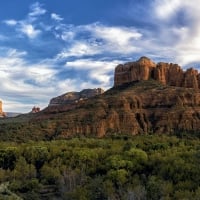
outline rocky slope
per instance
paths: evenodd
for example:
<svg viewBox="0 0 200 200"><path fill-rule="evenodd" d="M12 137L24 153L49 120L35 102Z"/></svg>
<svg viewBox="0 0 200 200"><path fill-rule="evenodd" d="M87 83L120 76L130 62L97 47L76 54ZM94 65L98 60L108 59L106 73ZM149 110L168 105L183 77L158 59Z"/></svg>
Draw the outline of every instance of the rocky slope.
<svg viewBox="0 0 200 200"><path fill-rule="evenodd" d="M17 118L18 122L14 125L10 123L7 130L11 134L13 129L16 136L17 131L27 134L31 139L35 138L65 138L79 135L94 136L102 137L111 134L129 134L133 135L140 134L156 133L163 134L174 134L188 132L195 134L200 134L200 102L199 75L197 70L191 69L184 71L176 64L159 63L157 64L145 57L143 57L135 62L117 66L115 72L115 86L102 94L90 98L86 98L82 102L80 93L69 93L56 98L52 99L48 108L38 113L27 116L19 116L22 118ZM6 128L8 122L1 121L0 131L1 137L7 135L3 132ZM19 124L23 121L23 125Z"/></svg>

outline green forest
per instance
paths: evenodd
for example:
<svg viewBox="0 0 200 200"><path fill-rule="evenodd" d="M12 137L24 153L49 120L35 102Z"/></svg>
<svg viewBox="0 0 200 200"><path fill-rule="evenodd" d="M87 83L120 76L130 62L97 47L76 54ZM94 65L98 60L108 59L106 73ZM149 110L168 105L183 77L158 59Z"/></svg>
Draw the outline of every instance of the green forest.
<svg viewBox="0 0 200 200"><path fill-rule="evenodd" d="M138 136L116 136L105 138L76 138L65 140L41 141L31 141L24 143L0 142L0 199L16 200L19 199L35 200L39 199L70 200L120 200L155 200L160 199L164 200L173 199L189 199L196 200L200 199L200 172L199 168L200 162L200 139L189 137L191 138L173 136L159 135L142 135Z"/></svg>

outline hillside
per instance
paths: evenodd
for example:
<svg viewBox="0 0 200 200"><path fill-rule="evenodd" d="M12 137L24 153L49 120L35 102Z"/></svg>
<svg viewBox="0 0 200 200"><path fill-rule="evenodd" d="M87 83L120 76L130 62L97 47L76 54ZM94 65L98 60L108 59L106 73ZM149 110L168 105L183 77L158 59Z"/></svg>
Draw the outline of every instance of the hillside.
<svg viewBox="0 0 200 200"><path fill-rule="evenodd" d="M115 74L115 86L104 93L84 99L59 103L53 106L51 105L39 113L24 115L9 119L1 119L0 138L6 141L9 137L11 140L30 139L38 139L68 138L81 135L102 137L107 135L120 134L128 134L132 135L153 133L160 134L177 134L185 132L197 135L200 131L200 93L198 87L197 82L199 76L196 70L188 70L196 73L190 76L188 71L178 70L183 75L182 80L185 85L177 81L178 85L168 84L169 82L164 83L160 80L172 80L171 75L167 78L163 76L156 76L163 79L155 80L153 73L149 73L148 69L149 61L151 65L153 62L144 57L135 63L124 64L125 68L121 67L121 79L119 76L119 65L116 69ZM133 78L128 81L123 79L126 70L140 78L140 81ZM171 74L166 69L172 70L170 63L170 67L166 67L165 74ZM57 102L64 97L62 95L58 98L54 98ZM192 81L195 85L189 85ZM154 70L158 68L153 65ZM150 76L145 74L147 71ZM174 74L173 78L178 75ZM160 67L160 64L155 65ZM123 81L120 84L119 80Z"/></svg>

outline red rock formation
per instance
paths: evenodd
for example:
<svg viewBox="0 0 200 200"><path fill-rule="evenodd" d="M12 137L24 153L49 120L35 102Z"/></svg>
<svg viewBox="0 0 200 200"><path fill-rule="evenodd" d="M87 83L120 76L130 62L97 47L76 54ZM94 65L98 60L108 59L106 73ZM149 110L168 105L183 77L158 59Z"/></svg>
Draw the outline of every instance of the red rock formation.
<svg viewBox="0 0 200 200"><path fill-rule="evenodd" d="M32 108L31 114L32 113L36 113L40 112L40 108L35 106Z"/></svg>
<svg viewBox="0 0 200 200"><path fill-rule="evenodd" d="M115 76L114 78L115 86L121 85L121 84L130 82L134 81L147 80L150 78L151 78L151 74L156 65L156 64L146 57L141 57L138 61L134 62L130 62L125 64L126 65L118 65L115 70Z"/></svg>
<svg viewBox="0 0 200 200"><path fill-rule="evenodd" d="M164 84L165 85L167 85L181 87L184 77L184 73L180 66L179 66L176 64L169 63L171 64L161 62L157 64L154 70L153 76L151 78L156 80Z"/></svg>
<svg viewBox="0 0 200 200"><path fill-rule="evenodd" d="M0 101L0 113L3 113L2 105L2 101Z"/></svg>
<svg viewBox="0 0 200 200"><path fill-rule="evenodd" d="M103 95L99 95L97 98L89 99L80 106L65 112L62 107L62 112L56 114L48 111L48 110L41 112L35 119L37 123L45 119L51 119L52 121L49 126L49 134L55 134L55 130L59 129L59 137L63 138L81 135L94 135L101 137L111 134L129 134L133 135L140 134L156 133L163 134L171 134L184 131L188 131L196 133L200 133L200 92L192 88L165 86L160 85L157 81L153 80L130 84L122 88L112 88Z"/></svg>
<svg viewBox="0 0 200 200"><path fill-rule="evenodd" d="M146 57L141 57L138 61L134 62L130 62L123 65L118 65L115 70L114 85L114 86L118 86L129 82L144 80L153 79L158 81L165 85L190 88L199 89L200 87L200 75L197 70L191 68L185 71L178 65L177 64L167 63L159 62L161 63L156 64L148 58Z"/></svg>
<svg viewBox="0 0 200 200"><path fill-rule="evenodd" d="M6 115L3 111L2 104L3 104L1 100L0 102L0 117L5 117Z"/></svg>

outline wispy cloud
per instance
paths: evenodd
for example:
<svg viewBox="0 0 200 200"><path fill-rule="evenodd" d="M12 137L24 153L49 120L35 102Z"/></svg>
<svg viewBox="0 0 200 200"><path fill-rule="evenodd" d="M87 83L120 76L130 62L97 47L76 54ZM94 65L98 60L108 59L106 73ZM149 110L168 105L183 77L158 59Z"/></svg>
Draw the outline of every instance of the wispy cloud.
<svg viewBox="0 0 200 200"><path fill-rule="evenodd" d="M51 16L52 19L58 21L62 21L63 19L64 18L60 17L61 16L55 13L52 13Z"/></svg>
<svg viewBox="0 0 200 200"><path fill-rule="evenodd" d="M78 60L67 62L65 66L68 68L72 68L76 70L80 73L84 71L87 72L86 75L88 80L90 80L93 84L91 84L90 83L90 87L93 85L93 87L97 86L98 88L98 85L106 89L108 89L112 83L111 83L113 76L113 71L116 65L117 65L123 61L119 60L115 60L109 61L104 60L86 59L78 59ZM96 82L96 84L95 86L94 83L95 82Z"/></svg>
<svg viewBox="0 0 200 200"><path fill-rule="evenodd" d="M67 42L71 42L67 49L63 49L57 56L57 58L67 58L72 56L77 57L90 56L102 54L106 53L107 54L129 54L140 51L140 47L135 44L142 38L142 33L138 32L138 30L132 27L121 27L113 26L109 27L99 23L95 23L93 24L84 25L73 27L68 30L64 30L61 34L61 38Z"/></svg>
<svg viewBox="0 0 200 200"><path fill-rule="evenodd" d="M29 64L25 61L24 57L26 54L26 52L20 52L15 49L8 49L7 51L4 49L5 54L0 56L0 78L2 82L0 90L1 97L4 97L5 103L5 108L7 101L14 104L17 102L10 102L14 93L16 98L20 99L25 103L23 104L34 102L38 102L40 105L40 100L45 99L45 102L47 102L48 96L53 94L54 90L54 85L51 84L52 79L57 78L53 76L55 76L56 72L54 69L51 69L49 64L40 64L42 63ZM13 111L17 111L14 107Z"/></svg>
<svg viewBox="0 0 200 200"><path fill-rule="evenodd" d="M17 21L12 19L8 20L5 20L4 23L10 26L14 26L17 25Z"/></svg>
<svg viewBox="0 0 200 200"><path fill-rule="evenodd" d="M38 2L35 3L30 6L30 10L31 10L29 14L27 14L31 17L33 17L43 15L47 12L46 11L43 7L42 9L42 4L41 4Z"/></svg>
<svg viewBox="0 0 200 200"><path fill-rule="evenodd" d="M12 19L4 20L4 22L6 25L15 27L15 29L18 33L28 37L29 39L33 39L37 37L42 31L39 29L34 27L39 25L36 21L40 16L45 14L47 12L38 1L30 6L30 11L26 17L25 19L19 20Z"/></svg>
<svg viewBox="0 0 200 200"><path fill-rule="evenodd" d="M67 49L63 49L62 52L59 53L56 57L57 59L61 59L71 57L77 57L90 56L95 55L101 52L102 50L92 43L85 41L78 41L74 43L73 43L71 47Z"/></svg>

